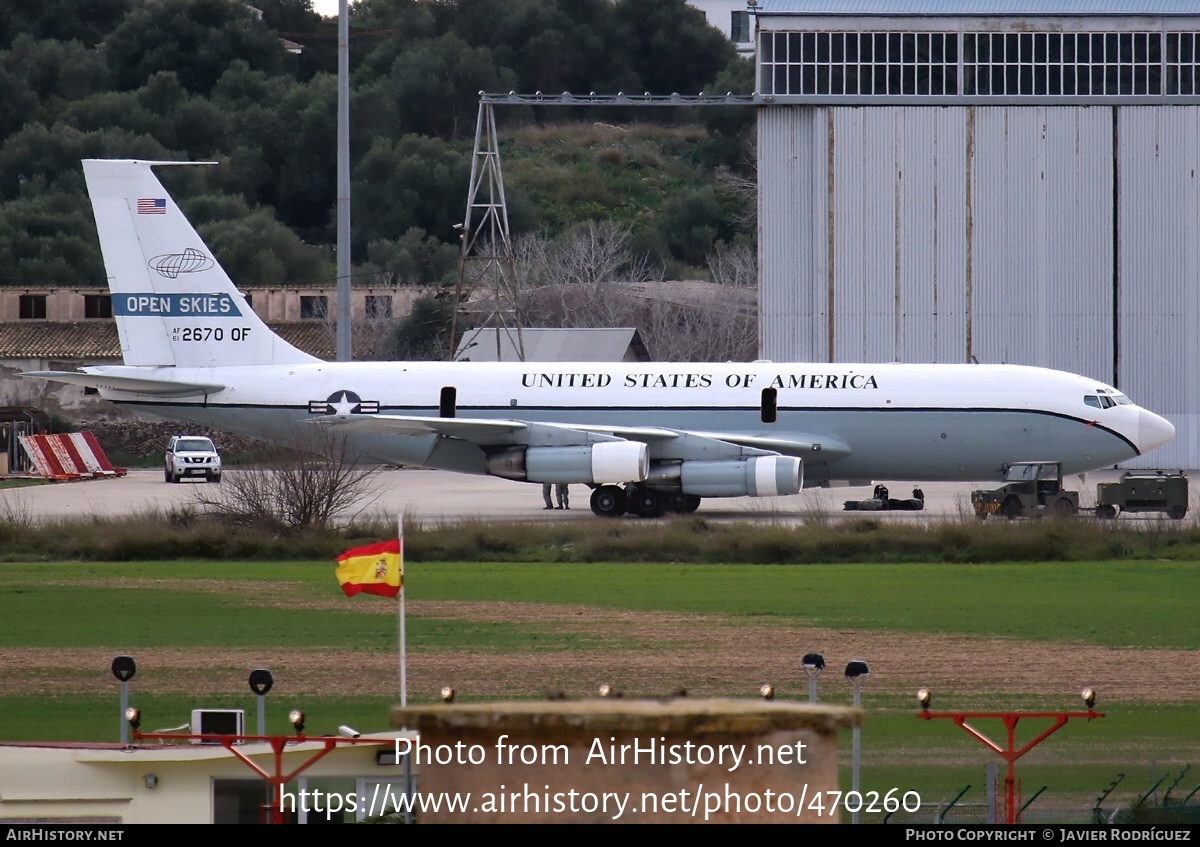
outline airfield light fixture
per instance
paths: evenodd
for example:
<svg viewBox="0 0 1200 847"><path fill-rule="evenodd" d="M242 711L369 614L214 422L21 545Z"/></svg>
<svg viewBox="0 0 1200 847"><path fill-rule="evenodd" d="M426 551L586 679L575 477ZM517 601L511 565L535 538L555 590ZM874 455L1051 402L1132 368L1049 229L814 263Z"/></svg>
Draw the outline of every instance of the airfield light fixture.
<svg viewBox="0 0 1200 847"><path fill-rule="evenodd" d="M453 702L457 693L454 688L449 686L445 686L441 688L440 692L443 702L448 704Z"/></svg>
<svg viewBox="0 0 1200 847"><path fill-rule="evenodd" d="M338 734L343 737L350 738L359 738L362 734L352 727L344 724L338 727Z"/></svg>
<svg viewBox="0 0 1200 847"><path fill-rule="evenodd" d="M825 661L822 655L814 652L810 652L805 654L802 659L802 665L808 677L809 683L809 702L814 704L817 700L816 683L816 679L825 668Z"/></svg>
<svg viewBox="0 0 1200 847"><path fill-rule="evenodd" d="M763 684L760 688L759 692L764 700L773 700L775 695L775 690L773 686L769 684Z"/></svg>
<svg viewBox="0 0 1200 847"><path fill-rule="evenodd" d="M261 696L267 695L273 686L273 675L269 669L258 668L251 671L248 679L249 685L254 694Z"/></svg>
<svg viewBox="0 0 1200 847"><path fill-rule="evenodd" d="M124 716L129 707L128 683L136 673L136 663L132 656L121 655L114 658L111 665L111 671L120 684L119 727L119 734L120 742L123 746L129 743L129 728Z"/></svg>
<svg viewBox="0 0 1200 847"><path fill-rule="evenodd" d="M265 696L271 689L273 685L273 675L269 669L259 668L251 671L248 679L249 687L257 697L257 734L264 737L266 733L266 721Z"/></svg>
<svg viewBox="0 0 1200 847"><path fill-rule="evenodd" d="M917 699L920 706L924 711L928 711L931 703L931 692L926 688L920 688L917 692Z"/></svg>
<svg viewBox="0 0 1200 847"><path fill-rule="evenodd" d="M1086 706L1089 710L1093 710L1096 700L1096 693L1094 689L1090 687L1086 687L1081 691L1081 696Z"/></svg>
<svg viewBox="0 0 1200 847"><path fill-rule="evenodd" d="M869 675L869 668L866 662L861 660L853 660L846 665L844 673L847 679L853 683L861 678Z"/></svg>
<svg viewBox="0 0 1200 847"><path fill-rule="evenodd" d="M121 682L127 682L135 675L137 667L136 662L131 656L126 655L116 656L112 662L111 669L114 676Z"/></svg>
<svg viewBox="0 0 1200 847"><path fill-rule="evenodd" d="M141 719L141 714L140 709L130 706L125 709L124 716L129 725L132 729L136 730L140 727Z"/></svg>
<svg viewBox="0 0 1200 847"><path fill-rule="evenodd" d="M598 693L600 697L605 698L613 696L613 687L606 683L599 686Z"/></svg>
<svg viewBox="0 0 1200 847"><path fill-rule="evenodd" d="M862 679L869 675L869 668L866 662L861 660L852 660L846 665L844 673L846 678L853 687L853 704L855 708L859 708L861 704L860 697L860 686ZM852 791L858 793L860 788L861 736L861 726L855 725L852 731ZM851 816L851 824L858 824L858 811L852 811Z"/></svg>
<svg viewBox="0 0 1200 847"><path fill-rule="evenodd" d="M305 713L298 709L294 709L289 712L289 720L292 724L297 734L303 734L305 726Z"/></svg>

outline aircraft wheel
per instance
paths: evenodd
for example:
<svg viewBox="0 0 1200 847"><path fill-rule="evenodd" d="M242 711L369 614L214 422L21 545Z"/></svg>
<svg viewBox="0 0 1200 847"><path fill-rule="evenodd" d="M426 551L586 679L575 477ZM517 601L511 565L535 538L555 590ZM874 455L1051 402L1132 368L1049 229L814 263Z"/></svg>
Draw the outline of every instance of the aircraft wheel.
<svg viewBox="0 0 1200 847"><path fill-rule="evenodd" d="M683 511L687 513L693 513L698 509L701 504L701 497L696 495L684 495L684 506Z"/></svg>
<svg viewBox="0 0 1200 847"><path fill-rule="evenodd" d="M1010 496L1003 501L999 510L1002 515L1011 520L1022 516L1023 512L1022 504L1018 498Z"/></svg>
<svg viewBox="0 0 1200 847"><path fill-rule="evenodd" d="M1054 507L1055 516L1061 518L1067 518L1074 517L1076 513L1076 507L1069 498L1061 498L1055 502Z"/></svg>
<svg viewBox="0 0 1200 847"><path fill-rule="evenodd" d="M624 490L614 485L602 485L594 490L590 499L591 508L594 514L598 516L612 518L619 517L627 511L627 500Z"/></svg>
<svg viewBox="0 0 1200 847"><path fill-rule="evenodd" d="M1177 505L1170 508L1167 515L1174 520L1181 520L1186 516L1187 510L1187 506Z"/></svg>
<svg viewBox="0 0 1200 847"><path fill-rule="evenodd" d="M1097 508L1097 517L1106 520L1111 520L1117 518L1117 513L1116 509L1113 505L1108 504L1102 505Z"/></svg>
<svg viewBox="0 0 1200 847"><path fill-rule="evenodd" d="M631 509L637 516L645 518L659 517L663 514L665 497L661 496L659 492L639 485L634 494Z"/></svg>

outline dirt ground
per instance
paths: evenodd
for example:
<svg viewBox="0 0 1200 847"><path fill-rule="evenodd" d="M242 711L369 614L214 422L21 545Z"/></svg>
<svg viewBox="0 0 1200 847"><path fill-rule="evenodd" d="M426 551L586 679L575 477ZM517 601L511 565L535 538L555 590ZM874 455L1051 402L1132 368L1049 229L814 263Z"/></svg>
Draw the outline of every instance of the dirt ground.
<svg viewBox="0 0 1200 847"><path fill-rule="evenodd" d="M808 685L799 662L805 652L822 652L830 666L819 682L822 699L845 702L849 689L840 672L849 659L868 660L871 673L862 686L864 701L878 697L896 707L923 685L934 691L936 709L979 708L982 700L995 709L998 695L1022 709L1027 701L1043 708L1080 709L1079 691L1087 685L1097 690L1100 703L1200 703L1200 653L1165 649L1132 649L806 627L783 620L680 615L521 603L413 602L406 604L407 615L449 621L506 623L553 632L556 646L531 652L509 653L424 648L407 651L408 689L413 702L434 701L445 684L471 699L525 699L560 692L570 697L591 697L604 682L632 697L666 697L682 689L690 696L755 696L761 683L773 684L780 696L806 698ZM281 690L299 691L312 696L388 694L398 689L398 658L394 643L352 652L341 650L231 650L137 649L139 690L160 693L224 694L242 681L248 667L271 666ZM111 649L24 648L0 652L0 671L9 694L111 692ZM359 605L362 614L396 614L391 603ZM266 606L278 601L278 586L273 587L274 598L265 594L256 601Z"/></svg>

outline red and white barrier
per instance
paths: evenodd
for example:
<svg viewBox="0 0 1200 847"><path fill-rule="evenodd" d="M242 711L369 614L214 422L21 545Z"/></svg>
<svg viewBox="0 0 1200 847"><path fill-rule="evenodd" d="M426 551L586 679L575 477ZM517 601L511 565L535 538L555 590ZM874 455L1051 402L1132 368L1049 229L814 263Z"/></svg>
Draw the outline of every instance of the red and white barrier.
<svg viewBox="0 0 1200 847"><path fill-rule="evenodd" d="M29 459L32 470L32 475L55 480L65 480L95 478L126 475L127 469L113 467L93 435L89 431L64 434L43 434L18 437L22 448Z"/></svg>

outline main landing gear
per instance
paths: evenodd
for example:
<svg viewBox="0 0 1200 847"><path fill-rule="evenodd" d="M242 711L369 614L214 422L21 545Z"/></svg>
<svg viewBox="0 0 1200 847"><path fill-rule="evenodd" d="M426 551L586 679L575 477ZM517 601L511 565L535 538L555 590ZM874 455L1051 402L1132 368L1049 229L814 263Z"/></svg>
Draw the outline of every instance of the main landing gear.
<svg viewBox="0 0 1200 847"><path fill-rule="evenodd" d="M622 486L608 484L597 487L592 493L590 503L592 510L597 516L614 518L629 513L645 518L658 517L666 513L694 513L701 503L701 497L676 491L664 491L637 484Z"/></svg>

